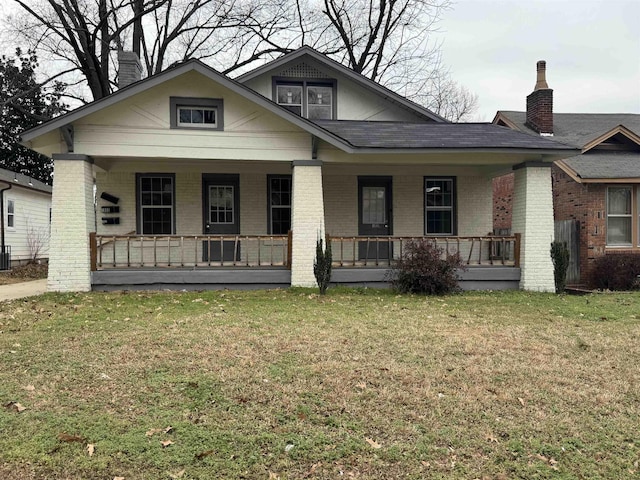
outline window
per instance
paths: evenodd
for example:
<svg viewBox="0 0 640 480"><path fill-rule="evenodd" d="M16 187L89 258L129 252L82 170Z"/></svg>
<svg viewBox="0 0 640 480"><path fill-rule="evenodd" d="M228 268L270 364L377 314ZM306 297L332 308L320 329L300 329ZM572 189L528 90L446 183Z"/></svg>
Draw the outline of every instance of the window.
<svg viewBox="0 0 640 480"><path fill-rule="evenodd" d="M211 185L209 188L209 223L216 224L234 224L235 221L234 216L235 205L234 204L234 186L228 185Z"/></svg>
<svg viewBox="0 0 640 480"><path fill-rule="evenodd" d="M635 216L638 217L640 208L638 194L638 190L634 189L630 186L607 187L607 246L631 246L635 244L640 246L640 232L636 232L636 238L634 243L633 234L633 217L634 219L633 206L636 205ZM636 198L635 202L633 200L634 194Z"/></svg>
<svg viewBox="0 0 640 480"><path fill-rule="evenodd" d="M290 175L281 175L283 176L269 175L268 180L269 212L269 233L276 235L286 235L291 228L291 190L292 180Z"/></svg>
<svg viewBox="0 0 640 480"><path fill-rule="evenodd" d="M432 177L424 179L425 195L425 235L456 235L455 212L455 178Z"/></svg>
<svg viewBox="0 0 640 480"><path fill-rule="evenodd" d="M215 130L223 130L223 100L210 98L174 97L170 97L170 124L172 129L179 128L202 129Z"/></svg>
<svg viewBox="0 0 640 480"><path fill-rule="evenodd" d="M8 200L7 205L7 227L11 227L9 228L15 227L15 205L14 200Z"/></svg>
<svg viewBox="0 0 640 480"><path fill-rule="evenodd" d="M174 201L175 197L174 174L137 174L138 196L138 230L140 234L147 235L170 235L174 233Z"/></svg>
<svg viewBox="0 0 640 480"><path fill-rule="evenodd" d="M206 127L210 126L214 129L217 125L216 118L217 109L210 107L203 107L199 108L191 107L178 107L178 121L177 125L183 127Z"/></svg>
<svg viewBox="0 0 640 480"><path fill-rule="evenodd" d="M275 97L278 104L301 116L311 119L327 119L329 120L334 118L335 104L334 99L335 83L331 81L313 81L309 80L301 81L277 80L275 86Z"/></svg>

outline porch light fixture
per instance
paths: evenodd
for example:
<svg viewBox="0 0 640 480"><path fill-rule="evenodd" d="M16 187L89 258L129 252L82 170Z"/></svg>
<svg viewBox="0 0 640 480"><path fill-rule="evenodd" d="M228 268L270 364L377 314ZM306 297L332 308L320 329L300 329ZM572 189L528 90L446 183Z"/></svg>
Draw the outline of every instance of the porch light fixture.
<svg viewBox="0 0 640 480"><path fill-rule="evenodd" d="M17 178L17 175L14 171L14 177L13 181L17 183L19 182Z"/></svg>
<svg viewBox="0 0 640 480"><path fill-rule="evenodd" d="M30 177L29 176L29 180L28 184L29 186L33 186L32 178Z"/></svg>

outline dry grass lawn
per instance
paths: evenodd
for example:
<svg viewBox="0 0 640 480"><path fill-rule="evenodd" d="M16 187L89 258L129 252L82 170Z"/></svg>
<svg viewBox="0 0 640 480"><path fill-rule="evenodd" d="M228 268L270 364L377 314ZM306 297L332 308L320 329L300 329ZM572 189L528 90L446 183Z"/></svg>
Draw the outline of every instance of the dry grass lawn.
<svg viewBox="0 0 640 480"><path fill-rule="evenodd" d="M444 297L397 296L390 292L333 290L324 299L307 290L248 292L140 293L51 295L0 304L0 478L95 479L197 479L228 478L266 479L405 478L529 479L638 478L640 474L640 295L636 293L577 297L523 293L473 293Z"/></svg>

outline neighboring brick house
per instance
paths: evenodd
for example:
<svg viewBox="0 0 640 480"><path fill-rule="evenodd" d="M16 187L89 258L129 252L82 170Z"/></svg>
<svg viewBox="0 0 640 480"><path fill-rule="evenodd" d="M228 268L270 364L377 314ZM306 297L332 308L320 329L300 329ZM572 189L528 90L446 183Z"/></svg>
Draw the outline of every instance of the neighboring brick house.
<svg viewBox="0 0 640 480"><path fill-rule="evenodd" d="M498 111L492 123L535 136L543 136L580 149L582 154L556 161L552 167L552 178L554 217L556 221L573 220L579 221L579 278L573 279L573 283L588 285L593 283L593 270L594 260L603 255L621 253L640 254L640 114L552 113L552 91L546 84L545 62L538 62L538 82L533 93L527 97L527 112ZM494 179L494 229L510 229L512 208L513 174Z"/></svg>
<svg viewBox="0 0 640 480"><path fill-rule="evenodd" d="M135 60L121 54L120 79L136 80L109 96L23 133L23 144L54 159L53 206L49 288L56 291L125 288L247 288L315 285L313 266L317 239L329 235L333 250L333 283L379 285L387 280L389 267L411 238L428 238L452 252L460 252L470 268L462 274L463 288L518 288L546 291L554 289L547 237L553 235L550 163L578 150L492 124L454 124L306 46L245 74L234 80L193 59L141 81ZM516 172L514 236L489 237L492 227L492 178L513 167ZM97 194L98 223L94 213L94 181Z"/></svg>

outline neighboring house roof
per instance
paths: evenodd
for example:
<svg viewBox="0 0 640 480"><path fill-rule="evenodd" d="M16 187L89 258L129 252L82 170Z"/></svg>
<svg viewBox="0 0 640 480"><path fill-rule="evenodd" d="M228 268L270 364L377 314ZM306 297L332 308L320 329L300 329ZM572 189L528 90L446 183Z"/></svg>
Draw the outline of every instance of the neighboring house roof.
<svg viewBox="0 0 640 480"><path fill-rule="evenodd" d="M52 190L51 186L25 175L5 169L0 169L0 182L5 182L13 186L47 193L51 194Z"/></svg>
<svg viewBox="0 0 640 480"><path fill-rule="evenodd" d="M376 149L486 149L492 150L505 148L510 149L565 150L569 153L575 153L575 148L560 144L544 137L533 137L508 128L486 123L460 123L456 124L430 123L411 124L396 122L374 121L348 121L343 120L329 121L321 121L315 120L316 124L342 138L355 148Z"/></svg>
<svg viewBox="0 0 640 480"><path fill-rule="evenodd" d="M597 180L628 179L640 179L640 153L626 152L593 152L587 154L579 155L558 161L559 166L566 171L566 166L578 177L577 181L583 181L586 183L593 182Z"/></svg>
<svg viewBox="0 0 640 480"><path fill-rule="evenodd" d="M553 139L557 141L581 148L605 133L620 125L622 125L640 136L640 114L602 114L580 113L553 113ZM539 134L526 125L526 112L516 111L497 111L496 118L501 117L510 127L532 135L539 136Z"/></svg>
<svg viewBox="0 0 640 480"><path fill-rule="evenodd" d="M547 137L582 150L582 154L557 161L557 165L577 182L584 183L605 183L631 181L640 182L640 114L619 114L553 113L553 137ZM512 128L536 137L540 135L526 125L526 112L510 111L498 111L493 122L501 121ZM623 151L601 150L594 147L617 135L622 135L630 145L637 144L637 151Z"/></svg>
<svg viewBox="0 0 640 480"><path fill-rule="evenodd" d="M254 78L270 71L276 70L295 60L301 59L302 57L307 56L329 68L339 72L362 87L378 94L395 103L415 112L424 117L437 122L450 123L445 118L418 104L400 95L357 72L332 59L308 46L304 46L294 51L293 51L237 77L236 80L243 83Z"/></svg>

